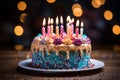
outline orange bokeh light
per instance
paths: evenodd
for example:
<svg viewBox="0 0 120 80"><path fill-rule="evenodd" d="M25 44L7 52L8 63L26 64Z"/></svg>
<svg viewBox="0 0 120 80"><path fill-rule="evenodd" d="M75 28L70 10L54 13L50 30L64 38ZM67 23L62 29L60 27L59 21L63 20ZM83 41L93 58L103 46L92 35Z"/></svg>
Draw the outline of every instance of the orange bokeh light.
<svg viewBox="0 0 120 80"><path fill-rule="evenodd" d="M17 6L18 10L23 11L25 10L27 6L25 2L23 1L19 1L21 2L18 2Z"/></svg>
<svg viewBox="0 0 120 80"><path fill-rule="evenodd" d="M24 23L25 19L27 15L26 13L22 13L19 18L20 21Z"/></svg>
<svg viewBox="0 0 120 80"><path fill-rule="evenodd" d="M23 49L25 47L23 45L19 44L14 46L15 50L19 50L18 51Z"/></svg>
<svg viewBox="0 0 120 80"><path fill-rule="evenodd" d="M111 11L107 10L104 12L104 18L107 20L111 20L113 17L113 15Z"/></svg>
<svg viewBox="0 0 120 80"><path fill-rule="evenodd" d="M99 0L91 0L91 3L94 8L99 8L101 5L101 1Z"/></svg>
<svg viewBox="0 0 120 80"><path fill-rule="evenodd" d="M105 4L105 0L99 0L101 1L101 5L104 5Z"/></svg>
<svg viewBox="0 0 120 80"><path fill-rule="evenodd" d="M81 5L79 4L73 4L72 6L72 10L74 10L76 8L81 8Z"/></svg>
<svg viewBox="0 0 120 80"><path fill-rule="evenodd" d="M21 27L23 26L17 25L16 27L15 25L14 32L16 36L20 36L23 35L24 31L25 30Z"/></svg>
<svg viewBox="0 0 120 80"><path fill-rule="evenodd" d="M118 25L114 25L112 29L112 30L115 35L119 35L120 33L120 26Z"/></svg>
<svg viewBox="0 0 120 80"><path fill-rule="evenodd" d="M81 8L74 8L73 11L73 15L77 17L78 17L82 16L83 12Z"/></svg>
<svg viewBox="0 0 120 80"><path fill-rule="evenodd" d="M47 0L48 3L53 3L57 0Z"/></svg>

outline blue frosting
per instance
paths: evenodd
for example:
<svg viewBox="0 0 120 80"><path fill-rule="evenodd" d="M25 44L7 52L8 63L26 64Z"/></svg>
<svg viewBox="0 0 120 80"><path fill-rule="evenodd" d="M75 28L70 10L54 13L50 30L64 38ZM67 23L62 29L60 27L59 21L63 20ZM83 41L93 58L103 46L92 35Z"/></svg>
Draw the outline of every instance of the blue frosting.
<svg viewBox="0 0 120 80"><path fill-rule="evenodd" d="M83 33L82 38L87 38L87 36L88 35L84 34Z"/></svg>
<svg viewBox="0 0 120 80"><path fill-rule="evenodd" d="M57 57L56 52L51 52L49 56L47 51L45 51L44 56L43 56L41 51L38 52L34 52L32 55L32 67L43 69L81 69L85 67L88 67L88 61L90 60L90 56L89 54L85 54L83 51L82 56L80 56L78 51L71 51L69 52L70 56L70 57L67 61L66 57L66 53L64 52L59 52L59 54Z"/></svg>
<svg viewBox="0 0 120 80"><path fill-rule="evenodd" d="M41 37L43 35L39 33L37 36Z"/></svg>

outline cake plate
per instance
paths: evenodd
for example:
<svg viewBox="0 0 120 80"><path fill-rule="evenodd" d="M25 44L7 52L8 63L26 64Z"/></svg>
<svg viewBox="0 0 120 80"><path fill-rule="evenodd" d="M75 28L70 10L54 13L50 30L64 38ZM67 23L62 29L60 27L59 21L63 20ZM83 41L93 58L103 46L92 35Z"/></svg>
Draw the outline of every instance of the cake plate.
<svg viewBox="0 0 120 80"><path fill-rule="evenodd" d="M103 67L104 67L105 64L103 64L105 63L99 60L94 59L90 59L91 63L94 64L94 67L90 68L82 69L55 69L57 70L53 69L45 69L33 68L28 65L32 60L33 59L25 59L27 60L20 61L18 64L19 67L27 70L39 71L46 72L70 72L83 71L87 71L92 70L99 69Z"/></svg>

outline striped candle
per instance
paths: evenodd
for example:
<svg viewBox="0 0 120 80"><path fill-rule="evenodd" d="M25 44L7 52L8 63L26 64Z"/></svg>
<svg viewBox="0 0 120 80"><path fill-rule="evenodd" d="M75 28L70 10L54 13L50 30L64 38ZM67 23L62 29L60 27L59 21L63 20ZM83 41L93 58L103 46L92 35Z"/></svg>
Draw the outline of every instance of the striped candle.
<svg viewBox="0 0 120 80"><path fill-rule="evenodd" d="M60 20L61 25L60 28L60 33L62 39L63 37L64 30L63 21L63 17L61 15Z"/></svg>
<svg viewBox="0 0 120 80"><path fill-rule="evenodd" d="M79 20L77 20L76 23L76 31L75 31L76 33L76 37L78 37L79 31L78 26L79 28Z"/></svg>
<svg viewBox="0 0 120 80"><path fill-rule="evenodd" d="M75 32L76 33L76 37L78 37L79 33L79 30L77 26Z"/></svg>
<svg viewBox="0 0 120 80"><path fill-rule="evenodd" d="M69 37L69 30L70 26L68 22L67 24L67 34Z"/></svg>
<svg viewBox="0 0 120 80"><path fill-rule="evenodd" d="M68 37L69 35L69 30L70 22L69 24L70 18L70 16L67 16L66 22L67 21L66 26L66 30Z"/></svg>
<svg viewBox="0 0 120 80"><path fill-rule="evenodd" d="M74 27L73 22L74 24L74 19L73 17L71 21L71 25L72 35L74 32Z"/></svg>
<svg viewBox="0 0 120 80"><path fill-rule="evenodd" d="M47 32L48 36L50 36L50 18L49 16L48 21Z"/></svg>
<svg viewBox="0 0 120 80"><path fill-rule="evenodd" d="M56 34L59 35L59 25L58 27L59 21L57 16L56 19Z"/></svg>
<svg viewBox="0 0 120 80"><path fill-rule="evenodd" d="M60 27L60 32L61 38L63 38L64 28L64 26L62 24Z"/></svg>
<svg viewBox="0 0 120 80"><path fill-rule="evenodd" d="M44 17L43 22L42 33L43 37L45 37L45 27L44 27L46 23L46 19Z"/></svg>
<svg viewBox="0 0 120 80"><path fill-rule="evenodd" d="M53 22L54 24L53 18L51 18L51 22L50 31L50 37L52 37L53 31Z"/></svg>

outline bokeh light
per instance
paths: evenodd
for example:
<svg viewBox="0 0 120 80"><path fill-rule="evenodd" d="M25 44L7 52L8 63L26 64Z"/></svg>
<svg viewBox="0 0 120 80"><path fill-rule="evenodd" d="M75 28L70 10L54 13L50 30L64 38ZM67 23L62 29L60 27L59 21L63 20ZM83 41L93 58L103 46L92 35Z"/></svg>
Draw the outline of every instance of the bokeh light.
<svg viewBox="0 0 120 80"><path fill-rule="evenodd" d="M19 51L22 50L23 50L24 46L20 44L17 45L16 46L15 44L14 49Z"/></svg>
<svg viewBox="0 0 120 80"><path fill-rule="evenodd" d="M73 4L72 6L72 10L74 10L76 8L81 8L81 5L76 3L77 4Z"/></svg>
<svg viewBox="0 0 120 80"><path fill-rule="evenodd" d="M78 17L82 16L83 12L81 8L74 8L73 13L74 16Z"/></svg>
<svg viewBox="0 0 120 80"><path fill-rule="evenodd" d="M78 17L82 16L83 12L80 4L73 4L72 7L72 11L74 16Z"/></svg>
<svg viewBox="0 0 120 80"><path fill-rule="evenodd" d="M99 0L101 1L101 5L104 5L105 4L105 0Z"/></svg>
<svg viewBox="0 0 120 80"><path fill-rule="evenodd" d="M113 18L113 14L110 10L106 10L104 13L104 18L107 20L111 20Z"/></svg>
<svg viewBox="0 0 120 80"><path fill-rule="evenodd" d="M120 29L119 25L114 25L112 29L112 30L115 35L119 35L120 33Z"/></svg>
<svg viewBox="0 0 120 80"><path fill-rule="evenodd" d="M99 0L93 0L97 3L96 4L101 6L101 1Z"/></svg>
<svg viewBox="0 0 120 80"><path fill-rule="evenodd" d="M15 25L14 32L16 36L20 36L23 35L24 31L25 30L21 27L23 26L17 25L16 27Z"/></svg>
<svg viewBox="0 0 120 80"><path fill-rule="evenodd" d="M25 19L27 15L26 13L22 13L19 18L20 21L24 23Z"/></svg>
<svg viewBox="0 0 120 80"><path fill-rule="evenodd" d="M18 2L17 6L18 10L23 11L25 10L27 6L25 2L23 1L19 1L21 2Z"/></svg>
<svg viewBox="0 0 120 80"><path fill-rule="evenodd" d="M114 51L119 51L120 50L120 46L118 45L114 45L113 48Z"/></svg>
<svg viewBox="0 0 120 80"><path fill-rule="evenodd" d="M53 3L57 0L47 0L48 3Z"/></svg>
<svg viewBox="0 0 120 80"><path fill-rule="evenodd" d="M91 0L91 3L94 8L99 8L101 5L101 1L99 0Z"/></svg>

